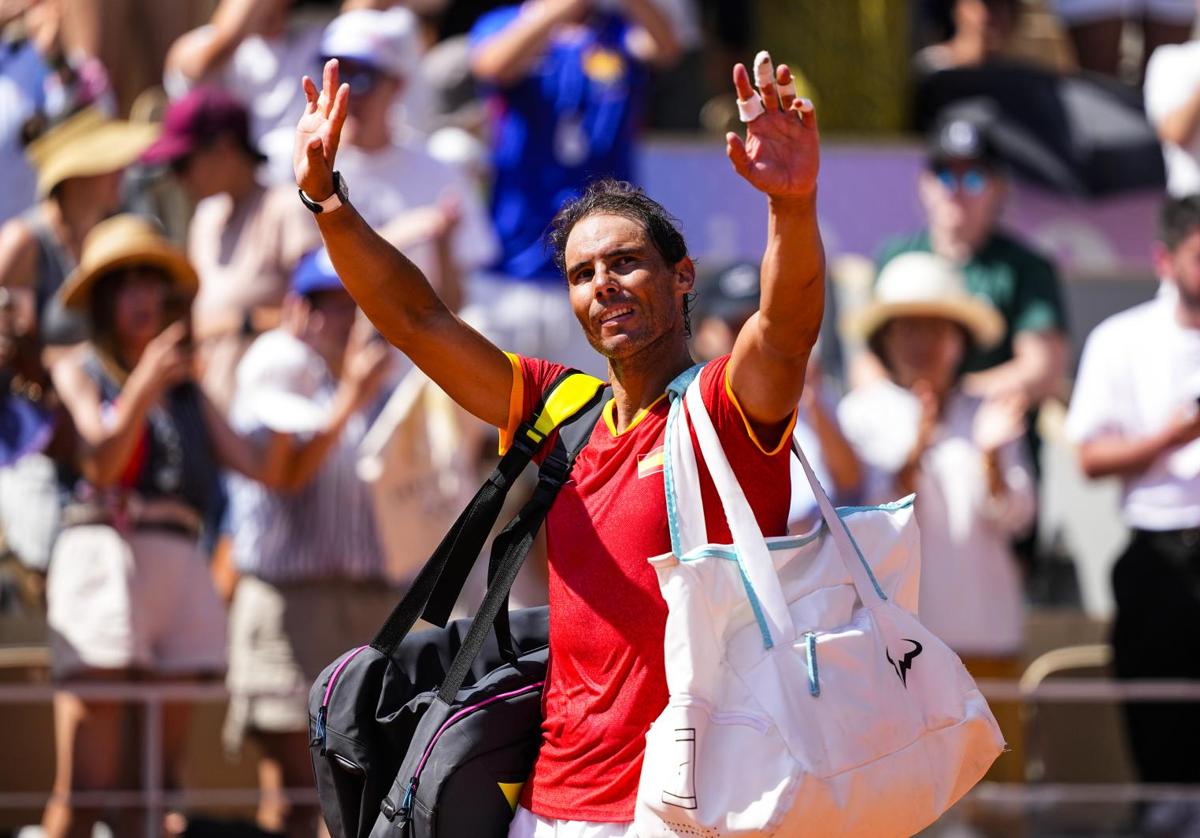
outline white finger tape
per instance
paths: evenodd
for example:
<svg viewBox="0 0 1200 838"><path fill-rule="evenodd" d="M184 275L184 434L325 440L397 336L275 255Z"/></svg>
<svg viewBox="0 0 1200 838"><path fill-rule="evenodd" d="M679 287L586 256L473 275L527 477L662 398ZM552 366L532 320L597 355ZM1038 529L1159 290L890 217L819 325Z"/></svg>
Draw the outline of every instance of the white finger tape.
<svg viewBox="0 0 1200 838"><path fill-rule="evenodd" d="M760 90L775 82L774 72L774 68L769 54L766 50L762 50L756 55L754 63L755 77L755 84Z"/></svg>
<svg viewBox="0 0 1200 838"><path fill-rule="evenodd" d="M794 97L797 92L794 79L789 81L786 85L780 85L778 91L781 98L790 97Z"/></svg>
<svg viewBox="0 0 1200 838"><path fill-rule="evenodd" d="M763 114L765 109L761 96L755 95L747 100L737 100L738 109L740 120L744 123L749 123Z"/></svg>

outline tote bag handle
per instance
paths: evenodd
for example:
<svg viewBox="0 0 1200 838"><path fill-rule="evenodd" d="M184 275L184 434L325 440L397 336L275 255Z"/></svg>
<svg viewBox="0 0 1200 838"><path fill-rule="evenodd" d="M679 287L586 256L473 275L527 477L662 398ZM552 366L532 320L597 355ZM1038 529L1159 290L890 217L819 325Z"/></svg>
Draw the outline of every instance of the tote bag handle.
<svg viewBox="0 0 1200 838"><path fill-rule="evenodd" d="M698 382L695 378L688 388L684 399L699 446L721 501L733 538L738 564L767 648L778 642L792 642L797 636L781 585L764 538L743 491L732 471L703 401ZM800 462L841 560L849 574L859 597L865 605L887 599L870 568L826 494L803 453L793 442L793 450ZM685 423L679 424L683 416L677 416L673 434L668 434L675 463L686 463L691 444ZM685 489L691 496L681 521L693 513L691 509L702 505L697 481ZM680 486L668 484L669 512L674 513L670 500ZM677 401L672 410L678 410L680 406Z"/></svg>

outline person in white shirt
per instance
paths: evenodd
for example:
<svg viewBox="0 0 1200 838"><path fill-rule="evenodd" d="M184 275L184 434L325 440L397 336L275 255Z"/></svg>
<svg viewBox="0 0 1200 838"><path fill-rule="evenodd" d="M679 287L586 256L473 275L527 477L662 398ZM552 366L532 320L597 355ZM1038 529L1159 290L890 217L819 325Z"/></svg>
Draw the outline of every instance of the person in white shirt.
<svg viewBox="0 0 1200 838"><path fill-rule="evenodd" d="M1112 572L1116 614L1113 628L1114 666L1119 678L1200 678L1200 409L1200 196L1168 200L1161 215L1160 240L1154 251L1155 269L1175 290L1108 318L1093 330L1085 345L1067 420L1067 436L1078 445L1079 464L1089 477L1115 476L1122 482L1121 512L1133 536ZM1200 745L1200 705L1176 703L1130 704L1124 708L1135 762L1143 782L1200 783L1200 764L1195 760L1193 745Z"/></svg>
<svg viewBox="0 0 1200 838"><path fill-rule="evenodd" d="M251 111L251 140L268 159L267 179L270 184L290 182L292 139L295 123L304 109L304 96L295 79L319 69L318 46L324 27L334 13L316 5L308 9L298 9L295 0L219 0L210 22L178 37L165 58L164 87L173 100L181 97L198 84L215 84L237 97Z"/></svg>
<svg viewBox="0 0 1200 838"><path fill-rule="evenodd" d="M895 257L880 273L873 300L852 322L852 329L866 341L889 375L850 392L839 405L837 420L866 468L865 503L884 503L916 492L915 512L921 533L922 563L918 611L921 622L959 653L975 677L1017 677L1024 626L1023 579L1010 543L1029 532L1037 503L1025 441L1024 400L1015 394L982 400L962 390L962 368L969 347L985 348L998 342L1004 334L1004 319L985 299L969 294L960 270L936 254L913 252ZM993 707L1012 751L996 763L992 778L1016 780L1024 776L1020 753L1020 720L1017 706L1000 704Z"/></svg>
<svg viewBox="0 0 1200 838"><path fill-rule="evenodd" d="M426 274L452 311L461 307L464 276L491 262L500 247L478 192L458 170L433 158L413 136L397 136L392 115L418 71L420 52L417 18L406 8L394 7L384 11L361 9L344 13L327 26L319 46L322 59L338 58L343 79L350 85L352 95L338 158L341 175L350 183L361 185L354 195L354 204L364 218Z"/></svg>
<svg viewBox="0 0 1200 838"><path fill-rule="evenodd" d="M1200 192L1200 40L1192 40L1184 43L1164 45L1155 50L1148 62L1144 87L1144 99L1146 112L1162 143L1167 175L1167 188L1170 195L1180 197Z"/></svg>

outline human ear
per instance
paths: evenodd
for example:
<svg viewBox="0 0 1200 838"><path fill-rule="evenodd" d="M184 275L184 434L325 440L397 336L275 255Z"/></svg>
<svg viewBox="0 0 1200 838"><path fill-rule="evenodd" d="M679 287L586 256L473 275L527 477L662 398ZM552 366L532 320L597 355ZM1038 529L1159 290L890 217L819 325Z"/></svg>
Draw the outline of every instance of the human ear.
<svg viewBox="0 0 1200 838"><path fill-rule="evenodd" d="M691 258L686 256L675 264L675 270L679 289L685 293L693 291L695 282L695 266Z"/></svg>

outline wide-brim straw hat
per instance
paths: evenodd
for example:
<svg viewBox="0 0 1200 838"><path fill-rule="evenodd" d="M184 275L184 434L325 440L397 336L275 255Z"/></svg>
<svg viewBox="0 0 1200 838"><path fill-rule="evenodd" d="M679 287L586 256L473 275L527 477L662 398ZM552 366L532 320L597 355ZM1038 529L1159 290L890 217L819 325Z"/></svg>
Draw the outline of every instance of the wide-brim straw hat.
<svg viewBox="0 0 1200 838"><path fill-rule="evenodd" d="M999 343L1004 336L1006 328L1003 317L990 302L969 292L961 271L949 261L932 253L912 252L899 255L886 264L877 278L872 301L851 321L849 327L856 337L868 341L889 321L903 317L939 317L955 322L964 327L979 348L989 348Z"/></svg>
<svg viewBox="0 0 1200 838"><path fill-rule="evenodd" d="M122 214L105 220L95 226L85 238L79 265L66 279L58 293L64 307L78 309L86 307L96 281L109 272L132 266L148 266L162 269L179 293L188 299L194 297L199 286L198 276L183 251L169 242L152 221L136 215Z"/></svg>
<svg viewBox="0 0 1200 838"><path fill-rule="evenodd" d="M60 183L70 178L100 175L121 170L135 162L157 137L160 130L159 125L111 119L96 107L90 106L59 123L27 146L26 154L36 173L38 198L44 198Z"/></svg>

